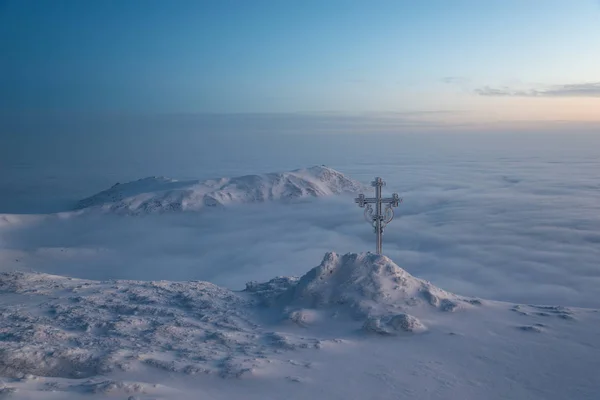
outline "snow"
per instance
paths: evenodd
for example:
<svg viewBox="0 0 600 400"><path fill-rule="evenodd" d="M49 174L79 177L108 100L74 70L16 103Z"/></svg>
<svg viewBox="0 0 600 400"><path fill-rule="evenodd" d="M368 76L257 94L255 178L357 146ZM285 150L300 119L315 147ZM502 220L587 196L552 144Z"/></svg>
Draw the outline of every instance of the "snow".
<svg viewBox="0 0 600 400"><path fill-rule="evenodd" d="M92 208L127 214L140 214L160 212L198 210L207 207L218 207L239 203L254 203L267 201L300 199L308 197L320 197L346 193L354 193L363 189L363 185L326 166L315 166L288 172L215 179L203 181L194 180L182 181L164 177L150 177L122 184L118 183L106 190L78 202L77 209Z"/></svg>
<svg viewBox="0 0 600 400"><path fill-rule="evenodd" d="M426 331L426 327L416 318L408 314L401 313L401 314L389 316L382 318L369 318L362 327L365 331L379 334L392 335L401 332L417 333Z"/></svg>
<svg viewBox="0 0 600 400"><path fill-rule="evenodd" d="M23 399L135 398L141 399L320 398L345 399L382 398L474 398L593 399L600 389L595 373L600 367L600 314L597 310L548 305L515 304L471 298L449 293L409 274L387 257L368 253L335 254L327 253L320 264L300 277L278 277L266 282L249 282L243 291L232 291L207 282L134 281L128 280L95 281L39 273L7 272L0 275L0 375L2 379L0 393Z"/></svg>
<svg viewBox="0 0 600 400"><path fill-rule="evenodd" d="M315 308L334 307L359 317L388 314L393 310L426 306L448 311L458 308L457 301L462 301L468 304L470 300L461 299L436 287L429 283L413 277L386 257L370 253L364 254L348 254L341 256L334 253L328 253L321 264L310 271L285 293L279 301L285 307L302 307Z"/></svg>

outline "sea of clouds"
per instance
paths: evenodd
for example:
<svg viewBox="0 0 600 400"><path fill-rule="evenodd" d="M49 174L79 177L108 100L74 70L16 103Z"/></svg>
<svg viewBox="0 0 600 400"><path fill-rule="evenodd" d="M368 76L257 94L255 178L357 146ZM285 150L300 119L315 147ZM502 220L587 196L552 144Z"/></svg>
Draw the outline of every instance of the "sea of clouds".
<svg viewBox="0 0 600 400"><path fill-rule="evenodd" d="M0 270L23 269L94 279L206 280L238 290L249 280L266 280L278 275L300 275L318 264L326 251L355 252L374 250L374 233L350 195L287 204L270 203L235 206L222 210L131 217L92 213L80 215L65 212L78 200L123 181L154 175L200 179L289 170L323 163L367 184L377 175L387 180L386 192L397 191L404 199L384 235L384 253L415 276L430 280L439 287L459 294L515 302L600 307L600 137L568 134L423 135L267 135L216 137L185 135L135 135L91 139L96 145L59 136L38 139L57 150L50 154L30 140L30 150L17 157L14 153L28 148L25 144L4 158L0 186Z"/></svg>

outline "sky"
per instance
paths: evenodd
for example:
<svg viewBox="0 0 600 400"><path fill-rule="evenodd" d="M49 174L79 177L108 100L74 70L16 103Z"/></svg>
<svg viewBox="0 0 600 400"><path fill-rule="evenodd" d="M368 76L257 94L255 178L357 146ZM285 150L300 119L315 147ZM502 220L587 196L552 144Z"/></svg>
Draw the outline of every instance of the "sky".
<svg viewBox="0 0 600 400"><path fill-rule="evenodd" d="M330 1L140 1L58 1L0 0L0 107L5 115L161 115L165 114L222 115L274 115L301 115L308 120L347 117L359 117L363 125L375 119L396 127L438 128L474 126L488 128L571 126L598 128L600 119L600 1L528 0Z"/></svg>

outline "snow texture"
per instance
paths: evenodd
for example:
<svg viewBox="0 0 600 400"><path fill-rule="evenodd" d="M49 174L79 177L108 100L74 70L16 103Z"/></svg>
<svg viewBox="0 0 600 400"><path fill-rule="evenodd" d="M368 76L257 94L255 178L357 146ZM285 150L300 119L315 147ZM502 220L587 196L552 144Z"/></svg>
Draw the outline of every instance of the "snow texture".
<svg viewBox="0 0 600 400"><path fill-rule="evenodd" d="M77 209L96 208L117 213L134 214L156 213L174 211L200 210L205 207L219 207L237 203L255 203L269 201L299 199L309 197L318 197L357 192L363 189L363 185L335 170L324 166L314 166L309 168L280 173L271 173L259 175L248 175L239 177L214 179L202 182L197 180L181 181L164 177L150 177L122 184L118 183L106 190L78 202Z"/></svg>
<svg viewBox="0 0 600 400"><path fill-rule="evenodd" d="M224 377L238 377L255 369L262 363L270 348L287 350L299 348L320 348L321 340L293 336L261 329L257 309L271 308L282 317L299 325L309 325L323 319L320 313L346 314L365 323L365 329L380 333L390 333L394 331L417 332L425 329L416 317L398 312L423 306L445 311L444 302L458 303L467 301L413 277L386 257L369 253L339 255L327 252L321 264L299 279L279 277L265 283L249 283L245 291L236 293L207 282L119 281L98 282L36 273L13 272L0 275L0 291L14 295L26 295L41 299L34 312L20 306L7 307L0 315L0 336L3 346L0 350L0 376L19 377L27 374L65 378L84 378L106 373L114 369L129 370L137 364L182 374L212 373Z"/></svg>
<svg viewBox="0 0 600 400"><path fill-rule="evenodd" d="M350 253L342 256L331 252L326 254L321 264L311 270L296 282L282 278L277 278L263 285L247 287L246 291L257 292L264 302L286 309L320 309L335 308L337 312L343 312L355 318L361 318L393 314L401 310L418 307L429 307L443 311L449 311L481 304L479 300L457 296L436 287L429 282L413 277L387 257L369 253L360 254Z"/></svg>
<svg viewBox="0 0 600 400"><path fill-rule="evenodd" d="M413 332L422 332L426 330L426 328L416 317L401 313L403 314L394 315L390 317L378 318L369 318L362 327L366 331L380 334L391 335L404 332L412 333Z"/></svg>
<svg viewBox="0 0 600 400"><path fill-rule="evenodd" d="M0 394L18 397L20 393L62 392L61 398L110 395L124 398L313 398L320 393L333 398L364 398L374 391L383 391L380 398L397 398L400 387L422 398L433 379L444 386L432 398L463 397L471 392L477 398L487 393L486 385L472 387L473 379L497 387L494 398L525 398L541 389L540 398L562 398L573 392L568 385L551 386L558 374L575 367L564 354L577 358L578 373L572 372L578 398L590 398L600 388L595 379L598 350L593 343L599 320L597 310L581 310L545 305L518 305L468 298L449 293L409 274L387 257L369 253L341 255L327 252L321 263L301 277L278 277L264 283L249 282L244 291L234 292L207 282L132 281L116 280L102 282L37 273L9 272L0 274L0 290L3 307L0 311ZM296 392L271 381L278 394L253 386L246 392L242 382L278 378L290 385L299 385ZM204 397L180 384L194 385L195 380L218 391ZM516 374L510 385L504 385L505 374ZM509 365L519 366L523 371L504 372ZM344 383L357 378L357 386L344 387ZM394 341L379 345L384 336ZM520 359L522 352L528 352L528 359ZM441 359L429 366L427 359ZM232 379L239 383L219 384Z"/></svg>

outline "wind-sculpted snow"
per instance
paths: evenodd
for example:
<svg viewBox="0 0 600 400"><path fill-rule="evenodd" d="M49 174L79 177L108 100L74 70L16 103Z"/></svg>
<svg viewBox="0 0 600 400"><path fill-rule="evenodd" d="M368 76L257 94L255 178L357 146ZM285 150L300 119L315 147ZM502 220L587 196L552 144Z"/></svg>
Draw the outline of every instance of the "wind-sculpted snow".
<svg viewBox="0 0 600 400"><path fill-rule="evenodd" d="M262 303L281 309L290 320L303 326L315 321L328 319L321 317L323 313L345 314L357 319L370 321L365 325L366 329L383 332L383 328L379 329L370 329L383 323L380 318L388 318L383 324L390 322L395 327L404 326L406 331L424 331L424 326L414 317L403 312L408 311L414 312L420 309L429 309L443 311L453 311L459 308L468 308L482 304L481 300L460 297L438 288L430 283L414 277L386 257L370 253L357 254L352 252L342 256L335 253L327 253L321 263L299 279L293 279L280 277L263 284L249 283L245 291L254 293L260 297Z"/></svg>
<svg viewBox="0 0 600 400"><path fill-rule="evenodd" d="M386 335L391 335L404 332L412 333L413 332L422 332L426 330L426 327L415 317L408 314L400 313L400 314L382 318L378 317L369 318L363 326L363 329L368 332Z"/></svg>
<svg viewBox="0 0 600 400"><path fill-rule="evenodd" d="M391 326L404 326L405 330L420 331L421 323L410 315L401 321L397 315L402 311L424 306L445 310L443 302L460 303L460 298L413 277L386 257L372 254L347 254L343 256L328 252L321 264L299 279L282 277L263 283L249 283L245 292L237 293L206 282L128 281L99 282L42 274L17 272L1 274L0 279L0 292L25 296L37 301L35 310L14 306L6 308L0 316L0 341L4 344L0 351L0 376L17 376L24 374L70 378L88 377L108 372L114 369L128 370L139 364L186 374L216 373L222 376L239 376L261 365L261 357L273 349L320 348L321 340L262 329L258 310L271 307L277 314L283 309L282 317L301 325L309 325L325 313L349 312L353 318L365 321L369 318L389 317ZM381 322L368 322L370 327L381 326Z"/></svg>
<svg viewBox="0 0 600 400"><path fill-rule="evenodd" d="M237 375L254 367L252 362L237 362L233 354L240 358L256 356L260 350L260 334L254 331L255 325L245 314L250 302L229 291L206 282L151 282L129 281L96 282L41 274L12 273L1 275L0 292L34 296L40 300L33 313L18 306L9 307L2 312L0 334L3 346L0 350L0 376L18 376L24 374L70 378L82 378L108 372L114 369L127 370L134 367L136 363L188 374L217 372L222 375ZM178 360L164 361L165 354L183 354ZM198 346L197 342L204 342L205 346ZM192 360L201 360L200 365Z"/></svg>
<svg viewBox="0 0 600 400"><path fill-rule="evenodd" d="M118 280L102 282L36 273L13 272L0 274L0 377L5 378L0 394L12 394L19 389L85 394L138 395L156 398L184 398L172 388L140 381L140 376L168 376L183 380L193 375L193 380L221 378L264 378L269 374L299 385L333 377L340 382L348 379L331 372L346 365L343 358L328 366L328 359L346 351L351 365L368 364L364 369L398 367L398 355L412 358L412 363L402 363L404 374L393 379L430 371L418 369L422 358L406 352L414 346L419 346L417 353L429 352L428 357L439 357L429 347L434 346L441 355L451 351L461 355L446 360L463 374L472 377L471 363L476 361L485 371L484 379L496 379L501 361L481 364L481 360L500 358L512 365L522 352L553 360L564 345L564 354L576 354L578 361L591 351L587 365L576 376L588 385L586 393L595 393L595 372L597 350L590 346L597 332L600 314L595 310L575 310L565 307L510 304L462 297L445 291L426 281L414 277L386 257L369 253L340 255L328 252L321 263L301 277L278 277L266 282L250 282L244 291L234 292L207 282L133 281ZM552 381L547 370L531 375L540 366L534 357L526 372L539 385ZM309 392L299 392L292 398L308 398L323 389L322 384ZM394 338L381 346L377 344L382 336ZM574 369L566 357L560 365ZM476 357L471 361L460 362L461 357ZM192 390L186 398L199 398ZM445 370L432 370L435 377ZM370 356L372 350L381 353Z"/></svg>
<svg viewBox="0 0 600 400"><path fill-rule="evenodd" d="M199 210L205 207L215 207L238 203L253 203L280 200L289 200L310 197L320 197L360 191L363 187L360 183L345 176L336 170L323 166L316 166L282 173L273 173L207 180L203 182L195 180L183 181L162 177L150 177L122 184L117 183L111 188L80 201L77 206L78 210L92 207L120 213L135 214L174 211Z"/></svg>

